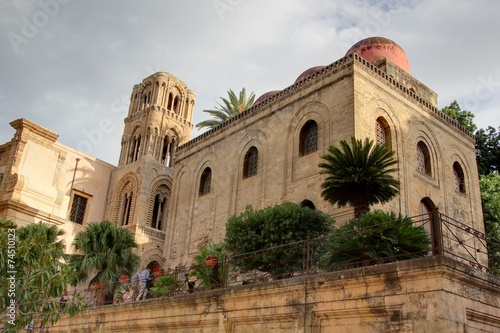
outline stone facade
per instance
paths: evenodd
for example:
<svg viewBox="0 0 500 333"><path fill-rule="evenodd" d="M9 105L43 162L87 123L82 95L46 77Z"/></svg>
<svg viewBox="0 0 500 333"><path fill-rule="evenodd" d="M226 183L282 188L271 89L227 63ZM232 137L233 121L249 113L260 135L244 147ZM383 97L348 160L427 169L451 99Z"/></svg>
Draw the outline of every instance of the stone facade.
<svg viewBox="0 0 500 333"><path fill-rule="evenodd" d="M200 246L211 240L216 242L223 239L228 218L243 211L247 205L259 208L285 201L301 203L329 213L341 224L353 216L352 209L334 207L321 198L321 184L324 178L317 166L328 147L353 136L359 139L369 138L389 145L399 160L397 176L401 183L400 194L389 203L378 207L413 216L436 210L484 233L473 136L437 110L437 94L388 59L380 56L376 48L372 63L354 52L330 65L312 67L300 75L294 84L280 91L269 92L258 99L252 108L190 141L195 95L181 80L168 73L155 73L133 87L122 139L119 163L115 167L59 144L55 133L23 119L10 123L17 131L12 141L0 147L0 174L3 180L0 186L0 216L13 219L20 224L41 220L57 223L70 234L78 233L86 223L108 219L130 230L138 243L142 266L173 268L180 265L189 265ZM87 199L84 217L79 224L72 223L69 215L74 195ZM479 257L481 264L487 263L483 244L470 244L481 250ZM394 42L382 38L383 46L396 47ZM431 227L428 232L439 238L439 231ZM401 48L397 53L397 62L405 55Z"/></svg>
<svg viewBox="0 0 500 333"><path fill-rule="evenodd" d="M91 221L100 221L104 219L109 180L116 167L57 142L57 134L42 127L26 119L19 119L10 123L16 132L13 139L9 142L0 146L0 218L13 220L19 227L27 224L41 222L57 225L66 232L65 241L67 253L72 253L71 245L74 236L83 229L85 224Z"/></svg>
<svg viewBox="0 0 500 333"><path fill-rule="evenodd" d="M341 332L345 333L414 332L494 333L500 331L499 279L490 275L486 275L448 258L437 256L396 263L300 277L266 283L231 287L203 293L183 294L172 297L91 309L72 318L65 317L48 330L52 333L61 332L145 332L206 333L227 332L236 333L273 332L302 333Z"/></svg>
<svg viewBox="0 0 500 333"><path fill-rule="evenodd" d="M336 145L342 139L349 141L351 136L361 139L383 140L394 150L399 161L397 176L401 183L400 194L386 205L375 207L414 216L438 209L442 213L463 222L480 231L484 232L473 136L437 110L436 94L409 74L385 59L372 64L356 54L351 54L299 81L216 128L179 147L176 155L172 197L166 234L165 253L168 265L188 264L200 245L209 240L219 241L223 239L228 218L243 211L247 205L259 208L285 201L306 203L330 214L341 224L353 216L352 210L333 207L320 197L323 178L318 166L329 145ZM317 126L316 148L311 152L305 153L301 149L304 143L303 132L311 124ZM245 176L246 158L251 148L258 152L258 164L253 175ZM210 170L211 180L209 193L200 193L204 173ZM457 169L460 173L461 188L456 186ZM486 257L482 256L482 263L486 264Z"/></svg>
<svg viewBox="0 0 500 333"><path fill-rule="evenodd" d="M457 235L474 253L459 253L457 247L447 243L447 231L429 223L428 231L439 248L481 267L487 265L486 248L480 237L466 237L484 232L473 136L437 110L437 94L399 67L379 54L387 45L392 49L398 44L382 39L383 45L372 51L372 63L354 52L331 64L307 69L290 87L265 94L248 110L190 141L195 95L182 81L168 73L155 73L134 86L123 135L118 166L113 166L57 142L57 134L25 119L10 122L16 132L12 140L0 146L0 218L12 220L20 226L40 221L57 225L66 231L66 244L68 253L74 236L89 223L108 219L131 231L139 245L137 251L141 258L141 266L170 268L190 265L200 246L211 240L217 242L223 239L228 218L243 211L247 205L259 208L285 201L300 203L331 214L339 226L353 216L353 209L333 207L320 197L323 178L318 166L329 145L336 145L342 140L370 138L391 147L399 161L396 176L401 184L399 195L389 203L375 207L411 216L430 214L437 211L466 225ZM329 332L333 329L344 332L497 332L500 328L499 280L450 259L438 256L425 259L245 286L91 310L75 318L65 318L50 332L162 332L166 330L173 332ZM405 53L397 50L398 62Z"/></svg>

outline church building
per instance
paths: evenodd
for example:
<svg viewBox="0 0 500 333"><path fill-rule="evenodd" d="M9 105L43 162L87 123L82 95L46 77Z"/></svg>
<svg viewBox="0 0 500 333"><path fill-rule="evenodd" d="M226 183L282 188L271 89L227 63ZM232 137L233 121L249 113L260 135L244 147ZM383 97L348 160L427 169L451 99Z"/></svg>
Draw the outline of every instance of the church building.
<svg viewBox="0 0 500 333"><path fill-rule="evenodd" d="M190 264L199 247L210 241L222 241L227 220L250 205L258 209L287 200L329 213L340 225L354 216L352 208L340 209L321 199L321 185L324 178L318 166L329 145L337 145L342 140L369 138L392 149L398 161L396 177L401 183L399 194L389 203L373 207L413 216L436 211L484 233L474 136L437 109L437 94L411 75L409 61L403 49L393 41L380 37L371 37L358 42L347 51L344 57L330 64L310 67L285 89L268 92L257 99L252 107L215 128L191 140L195 94L184 82L169 73L157 72L133 87L128 114L126 118L118 165L114 166L59 143L57 134L26 119L13 120L10 124L16 131L11 141L0 145L0 218L12 220L20 226L41 221L58 225L66 231L68 253L73 237L88 224L95 221L110 220L132 232L137 242L142 266L159 266L167 268ZM470 245L481 249L475 259L487 266L486 248L480 243ZM441 237L440 231L430 224L428 230L433 238Z"/></svg>

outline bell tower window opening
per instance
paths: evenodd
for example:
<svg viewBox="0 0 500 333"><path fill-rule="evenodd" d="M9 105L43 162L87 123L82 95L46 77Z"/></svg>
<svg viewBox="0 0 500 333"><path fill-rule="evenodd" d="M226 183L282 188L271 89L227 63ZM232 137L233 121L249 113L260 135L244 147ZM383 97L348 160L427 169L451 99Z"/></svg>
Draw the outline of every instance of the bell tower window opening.
<svg viewBox="0 0 500 333"><path fill-rule="evenodd" d="M211 167L206 167L202 173L200 180L199 195L202 196L207 194L210 193L211 189L211 182L212 172L210 168Z"/></svg>
<svg viewBox="0 0 500 333"><path fill-rule="evenodd" d="M313 120L308 120L304 125L301 130L300 135L300 141L299 148L300 156L307 155L314 152L318 150L318 127L317 123Z"/></svg>
<svg viewBox="0 0 500 333"><path fill-rule="evenodd" d="M163 139L163 144L161 158L161 163L166 165L168 160L170 147L170 141L168 136L165 136L164 141Z"/></svg>
<svg viewBox="0 0 500 333"><path fill-rule="evenodd" d="M120 224L121 226L125 226L129 224L130 215L132 204L132 193L125 193L122 200L122 206L120 220Z"/></svg>
<svg viewBox="0 0 500 333"><path fill-rule="evenodd" d="M180 101L179 97L177 95L174 99L173 107L173 111L177 114L179 113Z"/></svg>
<svg viewBox="0 0 500 333"><path fill-rule="evenodd" d="M257 175L258 167L258 151L256 147L251 147L247 152L244 159L243 177L248 178Z"/></svg>
<svg viewBox="0 0 500 333"><path fill-rule="evenodd" d="M155 197L151 225L151 227L158 230L162 230L162 228L163 216L165 212L166 202L167 201L165 197L163 197L159 194L158 193Z"/></svg>

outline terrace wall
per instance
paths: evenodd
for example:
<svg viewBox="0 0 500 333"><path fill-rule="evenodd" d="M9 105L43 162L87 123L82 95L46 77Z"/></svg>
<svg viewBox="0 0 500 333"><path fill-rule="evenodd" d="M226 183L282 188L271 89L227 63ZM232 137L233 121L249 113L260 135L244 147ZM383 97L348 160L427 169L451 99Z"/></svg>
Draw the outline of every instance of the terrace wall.
<svg viewBox="0 0 500 333"><path fill-rule="evenodd" d="M211 291L177 295L172 297L94 308L72 318L64 317L48 332L201 332L230 332L234 333L253 332L295 332L299 333L330 332L500 332L500 279L482 272L450 258L436 256L401 262L314 275L309 275L265 283L235 286Z"/></svg>

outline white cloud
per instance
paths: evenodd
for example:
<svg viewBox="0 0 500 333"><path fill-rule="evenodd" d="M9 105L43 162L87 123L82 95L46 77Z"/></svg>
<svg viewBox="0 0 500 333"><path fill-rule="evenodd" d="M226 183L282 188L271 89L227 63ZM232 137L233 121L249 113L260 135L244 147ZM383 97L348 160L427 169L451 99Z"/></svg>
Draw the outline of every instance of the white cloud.
<svg viewBox="0 0 500 333"><path fill-rule="evenodd" d="M393 39L405 49L409 57L413 75L438 93L441 108L456 99L463 105L470 105L479 127L500 126L500 113L494 111L500 100L500 70L496 58L500 51L500 45L495 42L500 25L495 16L500 10L500 2L492 0L468 1L387 1L383 2L363 0L345 2L324 0L318 1L282 0L268 2L261 0L220 1L233 5L221 16L212 1L93 1L73 0L63 5L29 38L23 36L24 22L42 17L43 10L38 1L13 1L0 4L0 30L4 35L0 43L0 142L10 141L13 132L7 123L23 116L60 134L60 141L76 148L89 141L88 135L104 119L111 119L115 128L92 147L92 154L111 163L117 162L123 125L122 113L134 84L156 71L166 71L178 77L197 93L194 123L206 118L202 110L212 108L228 89L238 90L244 87L258 96L268 91L288 87L305 69L318 65L326 65L342 57L350 46L365 36L378 35ZM10 33L16 33L27 41L17 45L17 54L6 36ZM481 99L477 97L478 87L483 84ZM52 3L63 0L41 0L45 3Z"/></svg>

